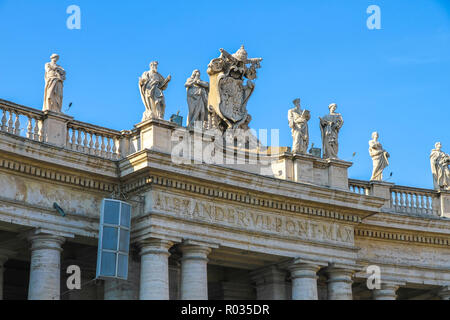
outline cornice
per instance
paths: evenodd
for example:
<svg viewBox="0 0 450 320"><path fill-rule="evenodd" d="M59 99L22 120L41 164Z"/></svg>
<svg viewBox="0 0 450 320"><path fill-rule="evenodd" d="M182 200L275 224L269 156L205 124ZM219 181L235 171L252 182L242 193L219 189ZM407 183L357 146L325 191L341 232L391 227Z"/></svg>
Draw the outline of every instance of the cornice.
<svg viewBox="0 0 450 320"><path fill-rule="evenodd" d="M380 240L396 241L401 242L420 244L427 245L435 245L439 246L450 247L450 237L441 236L437 236L418 234L413 232L409 230L398 230L398 231L382 229L376 229L368 227L361 226L357 226L355 229L355 242L357 242L357 237L368 238Z"/></svg>
<svg viewBox="0 0 450 320"><path fill-rule="evenodd" d="M10 154L10 157L19 158L26 158L35 161L41 162L47 165L54 165L74 169L92 174L92 173L109 177L117 178L117 167L115 161L102 158L94 155L90 155L56 146L51 144L31 140L24 137L14 135L4 132L0 132L0 153Z"/></svg>
<svg viewBox="0 0 450 320"><path fill-rule="evenodd" d="M25 175L23 176L43 179L52 182L61 183L92 190L96 190L102 192L112 192L117 189L118 179L116 183L113 179L107 177L103 178L89 173L78 172L74 170L70 172L68 169L62 168L54 168L48 167L43 164L36 161L17 160L7 157L4 153L0 152L0 170L4 170L11 173Z"/></svg>

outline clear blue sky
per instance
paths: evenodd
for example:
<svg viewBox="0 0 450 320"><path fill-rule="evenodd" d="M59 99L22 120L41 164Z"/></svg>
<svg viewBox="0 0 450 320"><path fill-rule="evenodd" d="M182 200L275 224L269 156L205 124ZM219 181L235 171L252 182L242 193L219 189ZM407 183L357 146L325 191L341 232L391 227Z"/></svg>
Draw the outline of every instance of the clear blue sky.
<svg viewBox="0 0 450 320"><path fill-rule="evenodd" d="M327 106L335 101L345 121L340 137L340 158L355 162L350 171L351 178L370 179L372 164L368 152L368 142L373 131L379 131L382 144L391 153L391 165L384 174L394 173L391 182L403 185L432 188L429 154L436 141L441 141L446 152L450 152L450 0L382 0L241 1L124 1L60 0L46 1L0 0L0 98L36 108L42 108L44 81L44 66L53 52L61 55L60 63L66 70L64 105L74 102L69 114L76 119L115 129L130 129L141 120L144 109L138 90L138 78L152 60L159 60L159 72L166 77L170 73L173 78L166 93L167 108L166 117L178 110L186 117L187 107L184 83L194 69L201 69L203 80L208 80L206 69L209 61L219 55L219 47L234 52L244 43L250 56L264 58L256 84L256 90L247 107L253 118L251 128L280 128L281 145L291 146L291 136L287 120L287 110L292 107L292 100L297 97L302 98L302 105L313 112L310 123L311 141L321 146L318 118L328 112ZM80 6L82 14L82 30L68 30L66 8L73 4ZM381 8L382 30L368 30L366 8L373 3Z"/></svg>

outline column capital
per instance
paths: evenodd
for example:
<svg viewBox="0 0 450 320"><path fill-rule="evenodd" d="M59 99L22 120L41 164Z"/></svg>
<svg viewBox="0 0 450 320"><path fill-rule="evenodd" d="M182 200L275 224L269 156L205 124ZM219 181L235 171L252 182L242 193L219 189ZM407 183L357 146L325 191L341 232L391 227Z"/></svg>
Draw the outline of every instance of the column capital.
<svg viewBox="0 0 450 320"><path fill-rule="evenodd" d="M31 243L31 247L30 249L31 251L44 249L56 250L61 252L62 250L62 246L65 241L65 237L49 234L40 233L38 234L33 234L29 236L28 235L28 239Z"/></svg>
<svg viewBox="0 0 450 320"><path fill-rule="evenodd" d="M438 296L443 300L450 300L450 284L449 286L445 286L441 288L442 289L438 292Z"/></svg>
<svg viewBox="0 0 450 320"><path fill-rule="evenodd" d="M359 266L352 266L348 265L336 264L332 263L326 268L325 269L325 273L327 274L328 278L328 283L337 281L340 282L345 282L352 283L352 276L362 268Z"/></svg>
<svg viewBox="0 0 450 320"><path fill-rule="evenodd" d="M397 296L396 292L400 286L404 285L405 283L404 282L390 281L382 281L380 285L380 289L374 289L373 292L373 298L376 300L396 300Z"/></svg>
<svg viewBox="0 0 450 320"><path fill-rule="evenodd" d="M295 262L291 264L288 268L291 274L291 278L293 279L298 278L311 278L318 279L317 273L320 269L322 266L319 264L311 262L307 262L295 261Z"/></svg>
<svg viewBox="0 0 450 320"><path fill-rule="evenodd" d="M209 247L202 245L195 244L183 243L179 248L183 255L182 256L181 261L186 260L194 260L192 259L199 260L203 260L208 261L207 257L211 251L212 249Z"/></svg>
<svg viewBox="0 0 450 320"><path fill-rule="evenodd" d="M171 241L163 239L159 239L154 238L145 240L139 242L138 245L140 249L140 255L153 254L165 254L168 256L170 255L169 250L173 245L174 243Z"/></svg>

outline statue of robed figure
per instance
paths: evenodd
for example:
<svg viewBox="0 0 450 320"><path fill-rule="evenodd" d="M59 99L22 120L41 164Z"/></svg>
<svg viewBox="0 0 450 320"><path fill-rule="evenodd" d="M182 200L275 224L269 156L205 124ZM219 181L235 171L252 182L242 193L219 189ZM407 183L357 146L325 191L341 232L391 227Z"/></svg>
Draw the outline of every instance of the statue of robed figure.
<svg viewBox="0 0 450 320"><path fill-rule="evenodd" d="M300 105L301 101L300 99L296 99L293 101L295 108L288 110L288 117L289 125L292 130L293 142L292 153L306 154L309 144L309 137L308 122L310 119L310 112L307 110L302 110Z"/></svg>
<svg viewBox="0 0 450 320"><path fill-rule="evenodd" d="M435 143L435 149L432 150L430 157L430 161L433 178L434 189L438 191L443 190L450 190L450 172L449 168L450 162L450 155L445 153L441 150L442 146L440 142Z"/></svg>
<svg viewBox="0 0 450 320"><path fill-rule="evenodd" d="M338 106L334 103L329 105L330 113L322 118L320 118L320 125L322 137L323 149L323 159L338 159L338 149L339 145L338 140L339 132L342 127L344 122L341 114L335 112Z"/></svg>
<svg viewBox="0 0 450 320"><path fill-rule="evenodd" d="M51 111L60 113L62 109L63 97L63 83L66 79L66 73L64 69L56 63L59 59L59 55L53 54L50 58L51 62L45 64L45 87L44 98L43 111Z"/></svg>
<svg viewBox="0 0 450 320"><path fill-rule="evenodd" d="M171 80L170 74L166 79L157 72L158 64L157 60L150 63L150 71L145 71L139 79L139 86L141 97L146 109L144 113L142 121L152 118L160 119L164 119L166 103L163 91L167 89L168 85Z"/></svg>
<svg viewBox="0 0 450 320"><path fill-rule="evenodd" d="M200 70L194 70L191 76L186 81L185 85L187 92L187 99L189 110L187 122L187 127L190 128L194 127L195 122L201 122L203 128L205 127L208 113L207 110L208 96L209 86L208 82L202 81L200 78Z"/></svg>
<svg viewBox="0 0 450 320"><path fill-rule="evenodd" d="M385 151L382 147L381 143L378 141L379 135L376 131L372 135L372 140L369 141L369 153L373 161L373 170L372 174L371 181L383 181L383 171L389 164L389 157L390 157L389 153Z"/></svg>

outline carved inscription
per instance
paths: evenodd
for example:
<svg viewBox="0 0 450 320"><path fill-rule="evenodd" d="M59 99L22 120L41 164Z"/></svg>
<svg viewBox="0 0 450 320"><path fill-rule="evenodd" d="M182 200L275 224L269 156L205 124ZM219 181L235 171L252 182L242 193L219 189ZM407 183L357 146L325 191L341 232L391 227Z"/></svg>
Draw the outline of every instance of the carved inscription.
<svg viewBox="0 0 450 320"><path fill-rule="evenodd" d="M153 210L172 214L197 221L203 221L226 226L243 228L252 231L260 231L309 240L322 241L335 243L354 244L354 238L353 227L330 222L321 222L294 217L288 217L273 213L268 213L258 212L245 208L226 205L220 205L213 202L188 198L155 191L154 193Z"/></svg>

